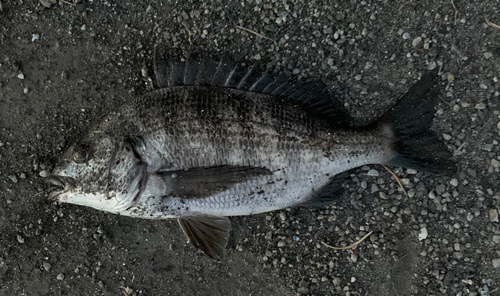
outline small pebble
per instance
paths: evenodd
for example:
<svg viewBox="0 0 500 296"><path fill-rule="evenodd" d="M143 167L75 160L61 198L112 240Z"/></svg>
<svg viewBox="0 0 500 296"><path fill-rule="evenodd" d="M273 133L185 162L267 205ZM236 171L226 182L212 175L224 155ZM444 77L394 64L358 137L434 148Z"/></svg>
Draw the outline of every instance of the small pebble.
<svg viewBox="0 0 500 296"><path fill-rule="evenodd" d="M47 262L43 262L43 267L46 271L50 271L51 268L51 264Z"/></svg>
<svg viewBox="0 0 500 296"><path fill-rule="evenodd" d="M29 90L26 86L23 90L23 91L26 95L29 91Z"/></svg>
<svg viewBox="0 0 500 296"><path fill-rule="evenodd" d="M486 108L486 105L484 103L480 103L475 106L475 108L479 110L482 110Z"/></svg>
<svg viewBox="0 0 500 296"><path fill-rule="evenodd" d="M22 74L17 75L18 78L22 80L23 78L24 80L24 74L20 73Z"/></svg>
<svg viewBox="0 0 500 296"><path fill-rule="evenodd" d="M357 75L353 78L358 81L362 79L362 75L360 74Z"/></svg>
<svg viewBox="0 0 500 296"><path fill-rule="evenodd" d="M490 52L485 52L484 55L485 58L488 59L492 57L494 55Z"/></svg>
<svg viewBox="0 0 500 296"><path fill-rule="evenodd" d="M452 185L454 187L458 186L458 180L456 179L451 179L450 181L450 185Z"/></svg>
<svg viewBox="0 0 500 296"><path fill-rule="evenodd" d="M25 173L21 173L19 177L22 179L26 179L26 174Z"/></svg>
<svg viewBox="0 0 500 296"><path fill-rule="evenodd" d="M9 175L8 177L13 183L17 183L18 181L15 175Z"/></svg>
<svg viewBox="0 0 500 296"><path fill-rule="evenodd" d="M421 43L422 39L422 37L418 37L416 38L412 41L412 45L415 47L416 47Z"/></svg>
<svg viewBox="0 0 500 296"><path fill-rule="evenodd" d="M49 176L49 173L45 170L44 170L40 172L39 175L40 177L45 178Z"/></svg>
<svg viewBox="0 0 500 296"><path fill-rule="evenodd" d="M491 222L499 222L498 210L496 209L490 209L489 212L489 217Z"/></svg>
<svg viewBox="0 0 500 296"><path fill-rule="evenodd" d="M498 259L493 259L492 262L494 268L500 268L500 258L496 258Z"/></svg>
<svg viewBox="0 0 500 296"><path fill-rule="evenodd" d="M419 232L418 237L419 241L425 240L428 236L428 233L426 228L422 228L421 230L420 228L420 234Z"/></svg>
<svg viewBox="0 0 500 296"><path fill-rule="evenodd" d="M367 173L368 176L372 176L375 177L379 176L379 172L378 171L374 169L370 169Z"/></svg>
<svg viewBox="0 0 500 296"><path fill-rule="evenodd" d="M491 159L491 165L495 168L496 168L500 167L500 163L499 161L495 159Z"/></svg>
<svg viewBox="0 0 500 296"><path fill-rule="evenodd" d="M450 73L447 73L447 79L449 83L453 83L454 81L454 75Z"/></svg>
<svg viewBox="0 0 500 296"><path fill-rule="evenodd" d="M339 286L341 283L341 279L337 277L335 277L332 281L332 282L335 286Z"/></svg>
<svg viewBox="0 0 500 296"><path fill-rule="evenodd" d="M411 37L409 33L407 32L405 32L402 36L404 40L406 40L410 38Z"/></svg>
<svg viewBox="0 0 500 296"><path fill-rule="evenodd" d="M64 274L61 273L57 275L57 280L62 280L60 281L64 280Z"/></svg>
<svg viewBox="0 0 500 296"><path fill-rule="evenodd" d="M17 239L19 243L24 244L25 242L25 240L22 236L18 235L17 234Z"/></svg>

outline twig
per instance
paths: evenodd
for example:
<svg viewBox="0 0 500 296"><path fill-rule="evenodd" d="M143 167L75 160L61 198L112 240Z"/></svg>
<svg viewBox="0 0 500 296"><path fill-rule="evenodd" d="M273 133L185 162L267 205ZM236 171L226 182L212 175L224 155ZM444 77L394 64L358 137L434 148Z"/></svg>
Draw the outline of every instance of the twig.
<svg viewBox="0 0 500 296"><path fill-rule="evenodd" d="M0 11L4 12L3 11L3 7L2 9L1 0L0 3Z"/></svg>
<svg viewBox="0 0 500 296"><path fill-rule="evenodd" d="M252 30L236 25L237 28L247 31L261 37L265 39L272 40L270 41L276 42L275 40L265 36Z"/></svg>
<svg viewBox="0 0 500 296"><path fill-rule="evenodd" d="M382 165L396 180L398 183L400 187L406 196L407 195L408 195L403 186L399 178L399 177L388 168L386 166Z"/></svg>
<svg viewBox="0 0 500 296"><path fill-rule="evenodd" d="M462 154L461 150L466 144L466 142L464 142L454 151L453 156L457 156L461 154Z"/></svg>
<svg viewBox="0 0 500 296"><path fill-rule="evenodd" d="M364 236L364 237L352 244L348 246L344 247L334 247L330 245L329 245L322 241L322 244L329 248L331 248L337 250L343 250L354 249L363 241L374 232L372 231L369 232L369 233Z"/></svg>
<svg viewBox="0 0 500 296"><path fill-rule="evenodd" d="M490 26L497 29L500 29L500 26L496 24L491 22L487 19L485 19L486 23Z"/></svg>
<svg viewBox="0 0 500 296"><path fill-rule="evenodd" d="M453 7L455 11L454 19L454 23L456 26L456 23L458 11L454 3L454 0L450 0Z"/></svg>
<svg viewBox="0 0 500 296"><path fill-rule="evenodd" d="M68 4L72 6L76 6L76 2L75 4L73 0L72 3L64 0L61 0L61 2Z"/></svg>

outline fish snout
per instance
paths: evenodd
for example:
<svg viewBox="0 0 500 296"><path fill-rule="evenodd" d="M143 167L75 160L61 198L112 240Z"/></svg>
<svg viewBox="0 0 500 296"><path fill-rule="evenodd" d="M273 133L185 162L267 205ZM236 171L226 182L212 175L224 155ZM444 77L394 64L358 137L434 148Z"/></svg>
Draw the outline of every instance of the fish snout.
<svg viewBox="0 0 500 296"><path fill-rule="evenodd" d="M75 186L76 180L70 177L59 176L55 175L51 175L44 179L46 183L47 183L51 185L57 186L61 188L61 190L54 191L50 193L49 197L51 198L55 198L59 195L68 191L74 188L75 188Z"/></svg>

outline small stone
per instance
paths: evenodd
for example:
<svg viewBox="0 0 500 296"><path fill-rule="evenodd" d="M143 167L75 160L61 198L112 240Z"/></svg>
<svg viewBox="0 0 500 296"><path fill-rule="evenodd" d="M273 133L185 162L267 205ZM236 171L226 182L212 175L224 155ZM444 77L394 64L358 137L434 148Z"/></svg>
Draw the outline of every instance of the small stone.
<svg viewBox="0 0 500 296"><path fill-rule="evenodd" d="M147 5L149 6L146 8L146 13L150 13L154 11L154 9L151 5Z"/></svg>
<svg viewBox="0 0 500 296"><path fill-rule="evenodd" d="M286 245L285 241L279 241L277 246L280 247L284 247Z"/></svg>
<svg viewBox="0 0 500 296"><path fill-rule="evenodd" d="M447 73L447 79L449 83L453 83L454 81L454 75L450 73Z"/></svg>
<svg viewBox="0 0 500 296"><path fill-rule="evenodd" d="M458 186L458 180L453 178L453 179L450 180L450 185L454 187Z"/></svg>
<svg viewBox="0 0 500 296"><path fill-rule="evenodd" d="M492 262L494 268L500 268L500 258L496 258L498 259L493 259Z"/></svg>
<svg viewBox="0 0 500 296"><path fill-rule="evenodd" d="M15 175L9 175L8 177L12 182L16 184L18 181Z"/></svg>
<svg viewBox="0 0 500 296"><path fill-rule="evenodd" d="M64 274L61 273L57 275L57 280L62 280L60 281L64 280Z"/></svg>
<svg viewBox="0 0 500 296"><path fill-rule="evenodd" d="M492 57L494 55L490 52L485 52L484 55L485 58L488 59Z"/></svg>
<svg viewBox="0 0 500 296"><path fill-rule="evenodd" d="M279 213L280 219L281 221L285 221L286 220L286 216L285 212L281 212Z"/></svg>
<svg viewBox="0 0 500 296"><path fill-rule="evenodd" d="M306 287L300 287L297 289L297 293L298 292L302 294L307 294L309 293L309 289Z"/></svg>
<svg viewBox="0 0 500 296"><path fill-rule="evenodd" d="M428 236L428 232L426 228L422 228L421 230L420 228L420 234L419 232L418 237L419 241L425 240Z"/></svg>
<svg viewBox="0 0 500 296"><path fill-rule="evenodd" d="M362 75L360 74L357 75L353 78L358 81L362 79Z"/></svg>
<svg viewBox="0 0 500 296"><path fill-rule="evenodd" d="M482 110L486 108L486 105L484 103L480 103L475 106L475 108L479 110Z"/></svg>
<svg viewBox="0 0 500 296"><path fill-rule="evenodd" d="M296 75L300 73L300 69L297 68L293 70L292 74L295 75Z"/></svg>
<svg viewBox="0 0 500 296"><path fill-rule="evenodd" d="M43 264L42 264L44 269L47 271L50 271L51 267L51 264L47 262L43 262Z"/></svg>
<svg viewBox="0 0 500 296"><path fill-rule="evenodd" d="M19 243L24 244L25 242L25 240L22 236L18 235L17 234L17 239Z"/></svg>
<svg viewBox="0 0 500 296"><path fill-rule="evenodd" d="M26 86L23 90L23 91L26 95L29 91L29 90Z"/></svg>
<svg viewBox="0 0 500 296"><path fill-rule="evenodd" d="M51 0L40 0L40 2L44 7L49 8L51 7L53 3L52 2Z"/></svg>
<svg viewBox="0 0 500 296"><path fill-rule="evenodd" d="M44 170L40 172L39 175L40 177L45 178L49 176L49 173L45 170Z"/></svg>
<svg viewBox="0 0 500 296"><path fill-rule="evenodd" d="M363 69L367 70L371 68L372 68L373 64L373 63L368 61L367 63L366 61L365 68Z"/></svg>
<svg viewBox="0 0 500 296"><path fill-rule="evenodd" d="M405 32L402 36L404 40L406 40L410 38L411 37L409 33L407 32Z"/></svg>
<svg viewBox="0 0 500 296"><path fill-rule="evenodd" d="M26 174L25 173L21 173L19 177L22 179L26 179Z"/></svg>
<svg viewBox="0 0 500 296"><path fill-rule="evenodd" d="M308 286L308 282L303 279L298 283L299 287L306 287Z"/></svg>
<svg viewBox="0 0 500 296"><path fill-rule="evenodd" d="M332 282L335 286L339 286L341 283L341 279L337 277L334 277L332 281Z"/></svg>
<svg viewBox="0 0 500 296"><path fill-rule="evenodd" d="M253 58L256 60L261 60L261 55L260 54L256 54Z"/></svg>
<svg viewBox="0 0 500 296"><path fill-rule="evenodd" d="M500 122L498 122L497 125L497 129L500 130Z"/></svg>
<svg viewBox="0 0 500 296"><path fill-rule="evenodd" d="M24 74L21 73L17 75L18 78L22 80L23 78L24 80Z"/></svg>
<svg viewBox="0 0 500 296"><path fill-rule="evenodd" d="M498 210L496 209L490 209L489 212L489 217L491 222L499 222Z"/></svg>
<svg viewBox="0 0 500 296"><path fill-rule="evenodd" d="M416 38L412 41L412 45L415 47L417 47L422 41L422 37L418 37Z"/></svg>
<svg viewBox="0 0 500 296"><path fill-rule="evenodd" d="M452 138L451 135L445 133L444 132L443 137L445 140L450 140Z"/></svg>
<svg viewBox="0 0 500 296"><path fill-rule="evenodd" d="M379 172L378 171L374 169L370 169L367 173L368 176L372 176L375 177L379 176Z"/></svg>
<svg viewBox="0 0 500 296"><path fill-rule="evenodd" d="M495 168L496 168L500 167L500 163L499 161L495 159L491 159L491 165Z"/></svg>
<svg viewBox="0 0 500 296"><path fill-rule="evenodd" d="M437 67L437 63L434 61L433 61L429 63L427 68L429 69L427 70L433 70Z"/></svg>

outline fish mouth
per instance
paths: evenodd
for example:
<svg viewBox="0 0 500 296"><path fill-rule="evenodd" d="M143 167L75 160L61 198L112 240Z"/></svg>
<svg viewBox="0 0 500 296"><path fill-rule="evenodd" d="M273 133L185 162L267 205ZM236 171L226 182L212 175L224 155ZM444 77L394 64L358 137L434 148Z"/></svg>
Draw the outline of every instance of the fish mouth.
<svg viewBox="0 0 500 296"><path fill-rule="evenodd" d="M49 194L49 198L52 199L57 199L60 195L65 193L75 188L75 184L76 182L74 178L54 175L52 175L45 178L45 182L49 184L57 186L61 188L63 188L62 189L54 191Z"/></svg>

